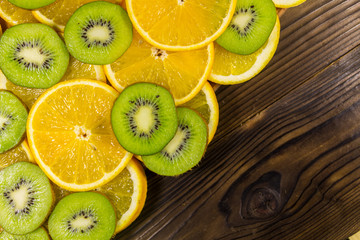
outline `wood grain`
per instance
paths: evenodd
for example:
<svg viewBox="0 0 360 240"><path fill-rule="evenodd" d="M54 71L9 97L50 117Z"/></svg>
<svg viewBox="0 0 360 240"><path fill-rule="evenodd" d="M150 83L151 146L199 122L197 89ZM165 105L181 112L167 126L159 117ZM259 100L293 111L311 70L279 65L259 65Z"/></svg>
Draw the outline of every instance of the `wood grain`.
<svg viewBox="0 0 360 240"><path fill-rule="evenodd" d="M160 177L148 171L149 187L148 198L144 209L139 218L126 230L118 235L116 239L281 239L344 239L360 230L360 59L360 2L356 0L308 0L304 4L287 10L281 18L281 37L277 52L268 66L255 78L241 85L219 87L217 94L220 105L220 124L216 135L199 167L184 175L176 178Z"/></svg>

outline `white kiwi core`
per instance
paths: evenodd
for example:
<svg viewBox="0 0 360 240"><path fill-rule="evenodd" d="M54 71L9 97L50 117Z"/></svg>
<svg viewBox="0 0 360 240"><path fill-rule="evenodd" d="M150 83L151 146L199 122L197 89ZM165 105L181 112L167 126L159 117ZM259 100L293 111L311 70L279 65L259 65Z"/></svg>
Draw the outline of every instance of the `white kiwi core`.
<svg viewBox="0 0 360 240"><path fill-rule="evenodd" d="M42 52L42 51L40 47L29 48L29 47L27 48L22 48L21 51L16 55L20 58L24 58L24 59L26 62L35 64L40 66L41 64L42 66L47 58Z"/></svg>
<svg viewBox="0 0 360 240"><path fill-rule="evenodd" d="M110 38L110 31L108 27L104 26L97 25L93 27L88 30L87 35L90 41L96 41L105 42L109 40Z"/></svg>
<svg viewBox="0 0 360 240"><path fill-rule="evenodd" d="M153 108L149 106L143 106L138 109L138 110L134 115L134 119L139 130L143 132L150 132L154 124L153 113Z"/></svg>
<svg viewBox="0 0 360 240"><path fill-rule="evenodd" d="M24 185L21 185L18 189L10 193L11 200L12 198L14 202L14 206L15 210L19 210L23 209L27 206L28 198L28 191L27 189L28 187Z"/></svg>
<svg viewBox="0 0 360 240"><path fill-rule="evenodd" d="M177 149L178 149L181 144L183 144L184 140L186 137L186 133L183 131L178 130L175 135L174 137L168 144L164 149L164 151L165 151L171 155L175 154Z"/></svg>
<svg viewBox="0 0 360 240"><path fill-rule="evenodd" d="M236 25L241 29L244 29L248 24L252 20L253 16L250 12L250 11L246 12L240 13L239 14L234 17L233 16L232 23Z"/></svg>

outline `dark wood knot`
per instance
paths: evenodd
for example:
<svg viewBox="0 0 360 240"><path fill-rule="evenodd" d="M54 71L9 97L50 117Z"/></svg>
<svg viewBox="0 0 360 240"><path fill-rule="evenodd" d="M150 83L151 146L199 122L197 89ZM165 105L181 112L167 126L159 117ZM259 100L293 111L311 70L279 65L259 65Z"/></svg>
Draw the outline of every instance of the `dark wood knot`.
<svg viewBox="0 0 360 240"><path fill-rule="evenodd" d="M279 193L270 188L257 188L249 192L245 199L244 205L245 209L242 209L243 217L248 219L251 218L264 219L272 217L278 214L279 210Z"/></svg>

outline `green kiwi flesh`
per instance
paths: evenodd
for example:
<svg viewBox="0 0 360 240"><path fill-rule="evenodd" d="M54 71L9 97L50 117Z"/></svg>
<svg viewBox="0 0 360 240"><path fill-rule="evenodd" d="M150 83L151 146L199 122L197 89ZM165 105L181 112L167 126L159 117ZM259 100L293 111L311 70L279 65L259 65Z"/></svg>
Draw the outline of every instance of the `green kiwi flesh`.
<svg viewBox="0 0 360 240"><path fill-rule="evenodd" d="M205 151L207 143L207 126L203 119L194 111L187 108L182 107L177 109L178 113L179 125L175 136L163 150L156 154L148 156L142 156L142 159L146 167L150 170L160 175L169 176L175 176L184 173L197 165L200 161Z"/></svg>
<svg viewBox="0 0 360 240"><path fill-rule="evenodd" d="M235 12L231 22L224 33L215 41L225 49L233 53L245 55L253 53L257 50L266 42L270 35L275 24L277 15L275 6L272 0L238 0Z"/></svg>
<svg viewBox="0 0 360 240"><path fill-rule="evenodd" d="M4 90L0 90L0 154L15 147L24 138L26 127L26 123L28 115L27 110L25 106L15 95L8 91Z"/></svg>
<svg viewBox="0 0 360 240"><path fill-rule="evenodd" d="M33 9L37 9L48 5L56 1L54 0L8 0L9 2L18 7L31 10Z"/></svg>
<svg viewBox="0 0 360 240"><path fill-rule="evenodd" d="M25 162L18 162L0 171L0 226L2 226L6 232L13 234L26 234L35 230L41 226L50 212L54 201L52 190L49 180L39 167L31 163Z"/></svg>
<svg viewBox="0 0 360 240"><path fill-rule="evenodd" d="M59 201L49 218L48 225L49 233L53 240L75 239L80 240L91 239L102 240L109 240L114 233L116 225L116 218L114 209L109 200L101 194L93 192L83 192L79 193L73 193L65 197Z"/></svg>
<svg viewBox="0 0 360 240"><path fill-rule="evenodd" d="M48 26L38 23L27 23L14 26L6 30L0 40L0 67L6 78L16 85L31 88L48 88L58 83L66 72L69 62L69 54L64 43L55 31Z"/></svg>
<svg viewBox="0 0 360 240"><path fill-rule="evenodd" d="M125 10L119 5L107 2L98 1L86 4L79 8L75 12L71 17L66 25L64 33L65 41L69 51L75 58L84 63L101 65L113 63L117 59L128 49L132 41L132 24Z"/></svg>
<svg viewBox="0 0 360 240"><path fill-rule="evenodd" d="M21 235L17 235L11 234L5 231L3 231L0 235L0 239L3 240L50 240L49 236L45 229L41 227L42 228L39 228L34 231L27 234Z"/></svg>
<svg viewBox="0 0 360 240"><path fill-rule="evenodd" d="M126 88L119 96L114 105L112 110L111 121L114 132L119 142L127 151L139 155L150 155L161 151L170 141L175 135L178 125L176 109L172 95L164 87L149 83L137 83Z"/></svg>

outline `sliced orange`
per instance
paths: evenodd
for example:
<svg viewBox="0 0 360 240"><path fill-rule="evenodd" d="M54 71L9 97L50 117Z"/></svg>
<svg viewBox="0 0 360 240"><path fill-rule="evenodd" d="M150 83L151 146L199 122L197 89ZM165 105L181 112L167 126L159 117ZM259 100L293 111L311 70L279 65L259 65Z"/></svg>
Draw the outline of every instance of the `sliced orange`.
<svg viewBox="0 0 360 240"><path fill-rule="evenodd" d="M126 0L126 7L130 18L134 26L144 39L158 48L173 51L181 51L201 48L206 46L220 36L226 29L231 20L235 10L237 0L143 0Z"/></svg>
<svg viewBox="0 0 360 240"><path fill-rule="evenodd" d="M33 106L29 114L27 124L27 134L29 145L37 163L51 180L62 188L73 191L85 191L97 188L110 181L125 168L132 156L120 146L113 132L110 119L112 106L118 96L118 92L106 84L99 81L89 80L71 80L57 84L42 94Z"/></svg>
<svg viewBox="0 0 360 240"><path fill-rule="evenodd" d="M147 179L143 167L136 159L132 159L127 165L125 169L111 181L103 186L95 190L107 196L113 205L115 209L117 217L117 224L115 234L121 231L131 224L138 217L144 206L147 193ZM72 193L55 185L53 188L55 196L57 202L64 197Z"/></svg>
<svg viewBox="0 0 360 240"><path fill-rule="evenodd" d="M211 74L209 78L212 82L225 85L242 83L252 78L260 72L268 63L272 58L277 48L280 36L280 22L278 17L277 19L274 28L267 41L261 48L252 54L248 55L240 55L232 53L226 50L217 44L215 42L215 58L213 68Z"/></svg>
<svg viewBox="0 0 360 240"><path fill-rule="evenodd" d="M188 101L194 97L201 89L206 82L211 70L214 55L212 43L203 48L196 50L181 52L172 52L159 49L150 45L134 30L132 43L130 47L118 60L111 64L104 67L106 75L112 86L120 92L126 87L137 82L150 82L164 87L171 92L175 100L175 104L179 105Z"/></svg>
<svg viewBox="0 0 360 240"><path fill-rule="evenodd" d="M33 157L29 148L26 140L23 141L23 142L10 150L7 151L1 154L0 155L0 170L17 162L25 161L26 162L35 162L34 158Z"/></svg>
<svg viewBox="0 0 360 240"><path fill-rule="evenodd" d="M33 16L31 11L27 10L17 7L6 0L1 0L0 3L0 17L2 18L11 26L23 23L29 23L38 22L34 16Z"/></svg>
<svg viewBox="0 0 360 240"><path fill-rule="evenodd" d="M58 0L54 2L54 3L39 9L32 12L35 18L42 23L46 24L52 27L58 31L64 32L65 26L69 19L76 10L81 6L87 3L96 1L98 0ZM105 1L120 4L123 0L102 0Z"/></svg>
<svg viewBox="0 0 360 240"><path fill-rule="evenodd" d="M180 106L188 107L198 112L204 119L208 125L208 143L210 143L214 136L218 125L219 117L219 106L217 100L216 95L211 85L207 82L198 94L192 99L188 102Z"/></svg>
<svg viewBox="0 0 360 240"><path fill-rule="evenodd" d="M301 4L307 0L273 0L274 3L277 8L288 8L300 5Z"/></svg>

